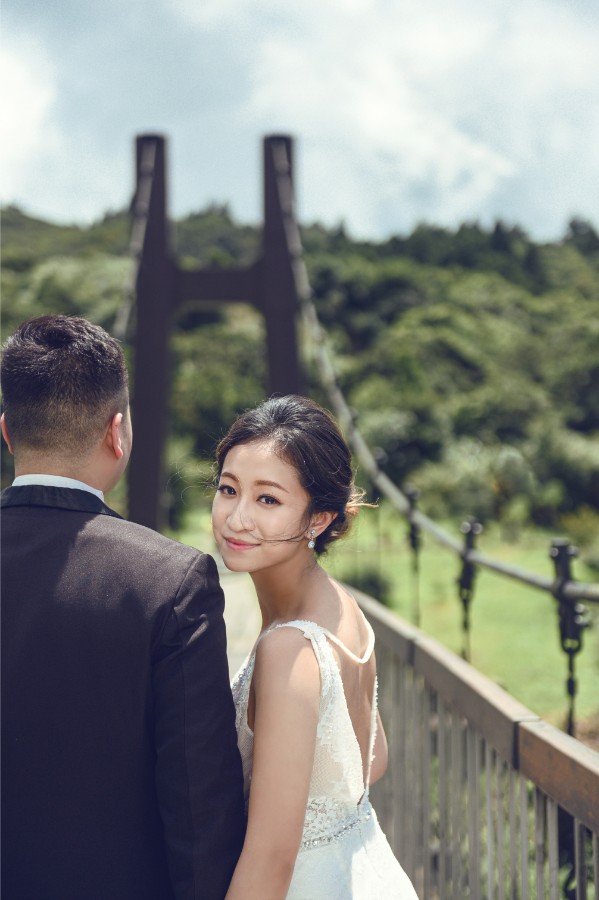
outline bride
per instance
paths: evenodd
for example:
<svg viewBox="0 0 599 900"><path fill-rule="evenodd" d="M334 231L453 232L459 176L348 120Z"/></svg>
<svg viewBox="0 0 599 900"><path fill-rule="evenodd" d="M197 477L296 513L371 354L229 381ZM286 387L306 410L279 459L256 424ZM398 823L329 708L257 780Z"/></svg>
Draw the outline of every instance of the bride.
<svg viewBox="0 0 599 900"><path fill-rule="evenodd" d="M213 531L224 562L231 571L251 573L262 614L262 627L253 649L233 682L239 746L243 762L248 821L246 838L226 900L334 900L417 900L412 885L391 850L369 801L369 786L385 773L388 748L376 704L376 668L373 631L352 596L319 566L317 558L349 529L349 520L362 504L353 484L350 453L333 419L315 403L298 395L269 400L240 416L217 448L218 485L213 507Z"/></svg>

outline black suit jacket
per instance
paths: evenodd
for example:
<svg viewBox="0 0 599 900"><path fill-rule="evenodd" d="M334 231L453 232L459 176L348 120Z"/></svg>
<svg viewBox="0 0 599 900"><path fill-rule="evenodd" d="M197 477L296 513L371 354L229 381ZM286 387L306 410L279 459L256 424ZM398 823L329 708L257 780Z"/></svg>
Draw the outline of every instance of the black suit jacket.
<svg viewBox="0 0 599 900"><path fill-rule="evenodd" d="M10 487L2 493L2 839L2 883L4 900L203 900L222 900L241 848L244 825L241 764L237 750L233 705L228 678L223 598L213 558L121 518L89 492L50 487Z"/></svg>

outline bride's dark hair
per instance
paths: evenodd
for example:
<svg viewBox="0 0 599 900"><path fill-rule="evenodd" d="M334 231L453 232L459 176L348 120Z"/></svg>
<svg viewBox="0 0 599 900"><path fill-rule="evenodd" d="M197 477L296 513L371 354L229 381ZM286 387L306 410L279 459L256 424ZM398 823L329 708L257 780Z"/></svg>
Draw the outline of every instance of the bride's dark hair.
<svg viewBox="0 0 599 900"><path fill-rule="evenodd" d="M315 402L298 394L268 399L255 408L245 412L234 422L226 436L219 443L216 450L217 471L220 476L227 453L237 445L267 441L271 442L275 453L295 468L303 487L310 496L310 501L306 514L306 524L316 512L334 512L336 517L315 540L315 553L320 554L326 551L330 543L346 534L350 526L350 521L362 504L363 492L355 488L351 460L351 453L333 417Z"/></svg>

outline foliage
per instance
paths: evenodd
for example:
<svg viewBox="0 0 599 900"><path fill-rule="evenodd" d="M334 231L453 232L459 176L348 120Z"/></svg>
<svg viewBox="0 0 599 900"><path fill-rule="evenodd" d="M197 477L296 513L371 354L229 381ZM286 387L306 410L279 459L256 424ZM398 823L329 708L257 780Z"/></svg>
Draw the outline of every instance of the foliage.
<svg viewBox="0 0 599 900"><path fill-rule="evenodd" d="M574 512L568 513L560 517L559 526L578 549L581 560L594 574L596 578L599 573L599 513L588 506L582 505Z"/></svg>
<svg viewBox="0 0 599 900"><path fill-rule="evenodd" d="M253 261L258 251L258 230L251 226L240 226L234 223L227 206L212 205L205 211L187 216L178 222L174 231L174 244L177 255L184 264L191 266L217 265L221 267L228 267L235 264L248 264Z"/></svg>
<svg viewBox="0 0 599 900"><path fill-rule="evenodd" d="M361 259L354 253L340 258L320 254L310 262L316 303L337 355L341 386L356 410L361 429L394 481L414 480L423 490L429 507L444 515L473 513L484 519L505 517L513 533L529 517L540 524L553 525L559 515L584 503L599 509L597 441L599 434L599 377L596 348L599 344L599 255L591 247L585 256L568 237L562 244L535 246L519 231L506 236L498 227L488 235L478 227L462 228L455 236L456 250L448 233L422 226L409 239L394 242L397 258ZM542 258L544 290L532 289L520 271L505 269L501 275L493 253L515 253L523 262L532 249ZM507 461L520 469L519 479L507 478ZM579 225L577 234L593 231ZM409 253L427 264L406 258Z"/></svg>
<svg viewBox="0 0 599 900"><path fill-rule="evenodd" d="M343 581L353 588L366 594L374 598L387 607L392 607L392 584L391 579L387 576L378 568L374 566L370 566L361 568L353 568L349 566L343 570ZM324 564L326 567L326 560Z"/></svg>
<svg viewBox="0 0 599 900"><path fill-rule="evenodd" d="M315 223L302 230L314 300L335 356L340 385L356 413L359 425L387 474L400 484L409 479L420 487L429 513L503 520L506 534L515 535L526 521L555 526L582 508L599 511L599 362L599 239L591 223L573 218L562 241L537 245L521 229L498 222L489 230L472 221L453 231L422 223L410 234L378 243L352 240L342 224L331 230ZM131 271L127 257L130 223L126 212L110 213L90 227L53 225L10 207L3 211L3 335L27 317L47 312L79 313L111 329ZM189 303L175 313L172 345L171 440L194 460L209 455L237 412L258 402L266 393L264 330L259 314L244 307ZM172 242L183 267L250 265L260 252L260 228L235 223L227 207L213 205L174 224ZM307 367L312 395L326 404L326 398L313 368Z"/></svg>
<svg viewBox="0 0 599 900"><path fill-rule="evenodd" d="M3 311L2 330L4 334L10 333L22 322L34 316L59 312L71 315L81 315L111 330L118 310L123 303L126 280L129 267L126 259L108 255L95 255L88 259L73 257L53 257L33 265L25 272L16 272L8 267L2 274Z"/></svg>
<svg viewBox="0 0 599 900"><path fill-rule="evenodd" d="M179 437L191 436L192 452L197 456L211 456L217 443L233 420L243 409L256 405L265 395L266 370L259 323L250 311L238 309L229 314L226 321L208 324L194 331L177 331L172 340L173 372L171 413L173 433Z"/></svg>
<svg viewBox="0 0 599 900"><path fill-rule="evenodd" d="M42 260L58 256L86 256L97 254L124 255L128 250L130 231L129 219L127 213L109 213L99 222L87 228L75 225L62 226L49 223L29 216L15 206L9 206L2 210L2 268L17 271L24 271Z"/></svg>

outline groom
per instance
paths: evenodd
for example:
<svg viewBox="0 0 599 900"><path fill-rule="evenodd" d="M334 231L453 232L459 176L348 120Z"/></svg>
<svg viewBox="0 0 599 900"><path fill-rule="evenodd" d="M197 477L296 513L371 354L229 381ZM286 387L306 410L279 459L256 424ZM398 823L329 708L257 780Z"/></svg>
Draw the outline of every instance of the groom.
<svg viewBox="0 0 599 900"><path fill-rule="evenodd" d="M25 323L5 343L1 369L3 400L2 433L15 459L16 481L2 493L2 886L7 900L223 900L242 845L244 823L241 764L236 743L233 704L228 682L223 598L213 558L127 521L103 504L103 496L117 484L127 465L132 443L126 368L120 345L101 328L76 317L44 316Z"/></svg>

